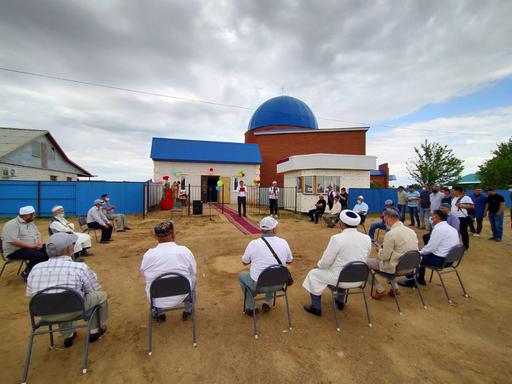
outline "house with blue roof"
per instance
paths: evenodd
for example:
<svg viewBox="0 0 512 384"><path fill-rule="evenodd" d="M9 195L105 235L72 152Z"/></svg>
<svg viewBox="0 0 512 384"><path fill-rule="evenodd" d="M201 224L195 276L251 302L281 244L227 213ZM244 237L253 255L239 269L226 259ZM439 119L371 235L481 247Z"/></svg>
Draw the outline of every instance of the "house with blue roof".
<svg viewBox="0 0 512 384"><path fill-rule="evenodd" d="M160 181L165 176L169 176L169 182L179 181L183 189L190 193L191 200L196 200L231 203L236 203L237 196L235 190L241 179L250 187L260 180L260 166L262 160L258 144L165 138L152 138L151 156L154 166L154 181ZM216 188L219 179L223 182L224 186L222 194ZM188 190L188 185L192 185L190 192Z"/></svg>

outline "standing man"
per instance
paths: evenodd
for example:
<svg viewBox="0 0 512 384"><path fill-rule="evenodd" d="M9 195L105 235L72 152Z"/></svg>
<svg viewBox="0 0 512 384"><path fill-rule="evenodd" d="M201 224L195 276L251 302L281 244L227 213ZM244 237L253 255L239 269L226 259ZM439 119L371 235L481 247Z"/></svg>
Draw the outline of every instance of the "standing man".
<svg viewBox="0 0 512 384"><path fill-rule="evenodd" d="M270 214L272 217L274 214L277 219L278 215L278 202L280 191L278 187L277 186L277 181L273 181L271 186L268 191L269 202L270 210Z"/></svg>
<svg viewBox="0 0 512 384"><path fill-rule="evenodd" d="M100 243L104 244L111 241L112 229L113 229L112 225L108 220L108 219L103 212L102 207L104 203L102 199L96 199L94 202L94 206L90 208L87 214L87 226L92 229L100 229L102 233Z"/></svg>
<svg viewBox="0 0 512 384"><path fill-rule="evenodd" d="M101 197L104 203L102 208L107 218L115 223L115 228L117 232L123 232L126 230L130 230L130 228L128 227L126 215L119 213L115 213L116 206L110 203L110 198L108 194L103 194Z"/></svg>
<svg viewBox="0 0 512 384"><path fill-rule="evenodd" d="M427 222L429 222L430 216L430 197L431 193L428 184L424 184L424 185L421 192L420 191L419 210L420 224L420 228L424 229L426 228L425 223L425 217L427 220Z"/></svg>
<svg viewBox="0 0 512 384"><path fill-rule="evenodd" d="M102 290L95 273L84 263L74 262L71 257L74 252L75 243L78 239L76 235L61 232L51 235L46 245L47 252L50 257L48 261L41 263L34 267L28 278L26 294L32 296L44 289L57 286L63 286L74 290L84 298L85 312L99 305L99 310L95 313L95 317L92 321L93 328L88 336L91 343L97 341L107 330L105 323L108 317L108 311L107 294ZM52 315L42 319L50 321L59 321L59 329L73 328L73 323L68 320L76 317L76 313ZM73 340L77 336L76 331L61 332L64 339L64 347L69 348L73 344ZM99 317L100 328L97 327Z"/></svg>
<svg viewBox="0 0 512 384"><path fill-rule="evenodd" d="M400 215L400 219L403 223L405 221L405 217L407 204L407 195L405 191L403 186L399 186L398 188L397 197L397 205Z"/></svg>
<svg viewBox="0 0 512 384"><path fill-rule="evenodd" d="M371 251L371 241L368 235L362 233L356 230L360 222L360 216L352 210L343 210L340 214L340 223L341 233L331 236L330 240L321 258L314 269L310 270L303 283L303 287L309 292L312 304L304 306L304 310L316 316L321 316L322 312L321 307L321 297L322 293L328 285L336 285L338 281L339 275L344 266L353 261L359 261L366 262ZM338 309L343 310L345 303L345 294L341 294L335 299Z"/></svg>
<svg viewBox="0 0 512 384"><path fill-rule="evenodd" d="M342 208L342 210L348 209L349 194L347 192L345 187L342 187L339 195L340 199L340 203Z"/></svg>
<svg viewBox="0 0 512 384"><path fill-rule="evenodd" d="M245 296L245 306L244 310L247 315L252 316L255 311L256 315L259 311L255 306L254 298L251 292L255 291L258 279L260 275L267 267L278 264L286 265L292 263L293 259L292 253L286 240L276 236L278 223L273 217L265 217L260 222L260 227L263 237L250 241L242 257L242 264L251 266L249 272L244 271L239 273L239 282L242 292ZM262 312L268 312L270 309L270 304L273 298L273 292L271 286L268 294L267 292L262 307ZM276 260L276 256L280 261L280 263Z"/></svg>
<svg viewBox="0 0 512 384"><path fill-rule="evenodd" d="M458 217L460 222L460 233L463 245L465 246L466 250L469 249L469 235L468 230L471 219L469 215L468 210L474 208L473 202L470 197L465 195L462 187L456 186L452 188L454 196L451 203L451 213Z"/></svg>
<svg viewBox="0 0 512 384"><path fill-rule="evenodd" d="M472 220L470 223L470 229L474 237L479 237L482 229L486 202L487 202L487 196L482 193L482 188L478 187L473 191L471 198L473 202L474 206L474 216L476 220L476 231Z"/></svg>
<svg viewBox="0 0 512 384"><path fill-rule="evenodd" d="M488 240L494 240L498 242L502 241L503 231L504 216L505 206L505 202L504 197L497 193L495 188L487 188L488 196L486 206L486 211L488 214L492 232L492 237Z"/></svg>
<svg viewBox="0 0 512 384"><path fill-rule="evenodd" d="M428 221L429 225L429 230L432 231L431 216L434 210L439 210L444 196L444 194L439 192L439 187L436 183L432 188L432 192L429 197L430 203L430 213Z"/></svg>
<svg viewBox="0 0 512 384"><path fill-rule="evenodd" d="M154 234L158 242L157 246L148 250L144 255L140 268L140 271L145 278L146 286L146 295L149 301L150 295L150 288L153 281L159 276L165 273L178 273L186 277L189 281L192 296L182 295L159 298L154 298L154 305L157 309L152 315L155 320L162 322L166 320L165 309L172 308L185 301L185 308L181 319L186 320L191 316L193 304L196 300L195 296L196 274L196 263L193 254L187 247L176 244L174 227L172 222L163 222L154 228Z"/></svg>
<svg viewBox="0 0 512 384"><path fill-rule="evenodd" d="M443 197L441 201L441 203L446 203L451 204L452 198L451 193L449 188L445 187L442 188L443 193Z"/></svg>
<svg viewBox="0 0 512 384"><path fill-rule="evenodd" d="M310 218L310 221L316 223L314 224L318 224L318 220L320 216L322 216L325 211L326 207L326 202L323 195L319 195L319 199L315 205L315 208L309 210L308 214Z"/></svg>
<svg viewBox="0 0 512 384"><path fill-rule="evenodd" d="M246 216L246 191L247 193L246 187L244 184L243 180L239 180L239 185L236 190L237 194L238 212L239 217L241 217L242 215L242 206L243 208L243 215L245 218Z"/></svg>
<svg viewBox="0 0 512 384"><path fill-rule="evenodd" d="M327 188L327 202L329 209L330 210L331 210L334 204L335 193L332 187L332 186L329 185Z"/></svg>
<svg viewBox="0 0 512 384"><path fill-rule="evenodd" d="M420 223L418 211L418 204L420 196L419 192L415 190L413 185L408 186L408 192L406 192L407 200L407 208L410 214L410 226L415 226L415 218L416 220L416 224L419 229L420 227Z"/></svg>
<svg viewBox="0 0 512 384"><path fill-rule="evenodd" d="M35 217L35 209L31 206L27 206L19 208L19 215L15 218L8 221L4 226L2 232L2 237L3 251L6 258L10 260L27 260L27 267L21 275L26 281L32 268L37 264L49 260L45 248L42 242L41 234L33 222Z"/></svg>

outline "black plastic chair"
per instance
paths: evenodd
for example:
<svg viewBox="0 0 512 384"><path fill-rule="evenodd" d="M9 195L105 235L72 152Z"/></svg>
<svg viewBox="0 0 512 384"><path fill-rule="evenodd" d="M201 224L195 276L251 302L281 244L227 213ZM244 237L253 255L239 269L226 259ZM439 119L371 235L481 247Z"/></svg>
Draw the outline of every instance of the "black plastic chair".
<svg viewBox="0 0 512 384"><path fill-rule="evenodd" d="M423 308L427 310L427 307L417 281L417 272L420 264L421 258L419 251L409 251L400 257L399 261L393 274L384 272L377 270L373 270L372 278L371 295L373 295L374 282L376 274L385 278L393 291L393 297L400 315L403 315L397 296L397 291L395 290L396 278L399 277L408 277L414 280Z"/></svg>
<svg viewBox="0 0 512 384"><path fill-rule="evenodd" d="M366 295L364 290L367 283L369 272L370 272L367 264L361 261L354 261L344 266L340 273L337 284L336 286L328 285L332 295L334 314L335 312L336 329L339 333L340 329L339 318L335 300L337 294L344 293L345 302L346 304L349 294L362 294L365 306L369 328L372 327L372 323L367 300ZM357 291L349 291L352 289L357 289Z"/></svg>
<svg viewBox="0 0 512 384"><path fill-rule="evenodd" d="M360 221L359 225L363 227L364 233L367 234L367 230L365 226L365 221L367 216L366 212L365 214L357 214L359 215L361 220Z"/></svg>
<svg viewBox="0 0 512 384"><path fill-rule="evenodd" d="M281 297L285 298L289 330L292 330L292 327L287 294L289 271L284 265L275 264L268 267L261 273L258 279L256 287L254 291L249 290L249 288L245 286L243 308L245 312L246 304L246 295L248 291L253 297L255 302L258 301L264 300L264 298L257 298L257 294L264 294L272 292L274 296L273 305L275 307L276 298ZM255 339L258 339L256 320L256 311L253 310L253 332ZM277 292L284 292L278 295ZM275 289L274 287L279 287Z"/></svg>
<svg viewBox="0 0 512 384"><path fill-rule="evenodd" d="M156 308L153 301L157 298L162 298L183 295L188 295L184 300L192 303L192 311L191 315L192 319L192 337L193 347L197 346L196 338L195 319L195 303L192 297L192 291L189 280L184 276L178 273L171 272L159 275L150 285L150 305L148 325L148 355L152 356L152 339L153 313L156 313ZM184 306L177 306L171 308L159 309L165 312L184 309Z"/></svg>
<svg viewBox="0 0 512 384"><path fill-rule="evenodd" d="M61 331L69 331L73 332L79 328L87 328L87 334L85 338L82 374L87 373L88 365L89 336L92 326L92 320L99 307L98 305L85 312L84 298L76 291L66 287L57 286L44 289L35 294L31 299L29 305L29 310L32 328L24 366L22 383L26 383L27 379L34 337L38 335L42 335L49 334L50 342L50 349L54 349L54 344L53 333ZM51 321L39 319L37 322L36 317L66 314L75 314L77 315L64 321L74 321L83 320L87 323L83 325L78 325L60 330L52 327L63 321ZM48 326L48 330L42 331L37 331L41 327ZM98 315L98 322L97 327L100 328L100 321Z"/></svg>
<svg viewBox="0 0 512 384"><path fill-rule="evenodd" d="M449 303L452 304L453 302L451 298L448 293L447 289L442 276L444 274L455 272L463 292L464 297L469 298L457 269L461 262L465 252L465 247L461 244L459 244L450 249L450 250L444 261L443 265L439 267L428 265L423 266L431 270L431 274L428 282L432 282L432 279L434 271L438 274L445 294L447 298Z"/></svg>
<svg viewBox="0 0 512 384"><path fill-rule="evenodd" d="M96 242L97 244L98 242L98 240L97 231L101 231L99 230L101 229L89 228L87 224L87 220L86 216L79 216L78 218L78 222L81 230L83 233L87 233L90 234L91 230L93 231Z"/></svg>
<svg viewBox="0 0 512 384"><path fill-rule="evenodd" d="M19 262L19 267L16 275L20 275L22 267L27 265L27 260L10 259L6 257L5 256L3 250L3 243L1 238L0 240L0 253L3 261L3 265L1 270L0 273L0 277L1 277L7 265L17 262Z"/></svg>

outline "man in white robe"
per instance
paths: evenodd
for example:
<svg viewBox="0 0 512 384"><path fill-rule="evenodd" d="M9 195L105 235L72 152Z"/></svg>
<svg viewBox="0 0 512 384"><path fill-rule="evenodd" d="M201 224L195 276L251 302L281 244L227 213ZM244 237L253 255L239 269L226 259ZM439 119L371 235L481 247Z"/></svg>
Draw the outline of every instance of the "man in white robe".
<svg viewBox="0 0 512 384"><path fill-rule="evenodd" d="M65 212L63 206L58 205L52 208L53 220L50 224L49 227L51 234L53 234L61 232L73 234L77 235L78 239L75 244L74 249L74 253L83 256L90 256L94 255L86 250L92 247L90 234L88 234L74 231L74 224L68 221L65 217Z"/></svg>
<svg viewBox="0 0 512 384"><path fill-rule="evenodd" d="M357 231L357 227L361 219L359 215L351 210L343 210L340 214L340 225L342 232L331 237L322 257L315 268L310 271L303 282L303 287L310 293L311 299L311 304L303 306L306 311L317 316L321 316L321 294L328 285L336 285L338 281L339 275L344 266L351 262L356 261L366 262L371 251L371 240L369 236ZM336 298L338 309L342 310L345 303L344 295L340 296Z"/></svg>

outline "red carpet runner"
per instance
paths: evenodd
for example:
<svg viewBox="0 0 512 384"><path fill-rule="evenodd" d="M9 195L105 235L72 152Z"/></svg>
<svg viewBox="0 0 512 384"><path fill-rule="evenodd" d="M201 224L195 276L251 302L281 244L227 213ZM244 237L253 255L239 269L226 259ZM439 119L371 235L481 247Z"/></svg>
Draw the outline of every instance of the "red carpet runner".
<svg viewBox="0 0 512 384"><path fill-rule="evenodd" d="M239 217L237 212L231 209L224 205L224 214L231 223L236 226L239 230L245 234L256 234L261 232L259 228L255 226L244 217ZM212 206L220 212L222 212L222 205L216 203Z"/></svg>

